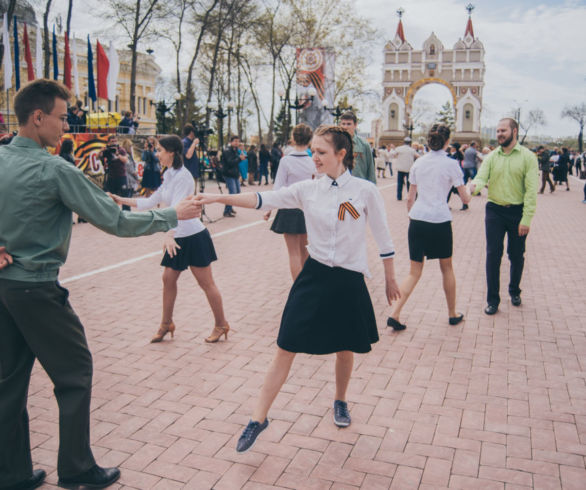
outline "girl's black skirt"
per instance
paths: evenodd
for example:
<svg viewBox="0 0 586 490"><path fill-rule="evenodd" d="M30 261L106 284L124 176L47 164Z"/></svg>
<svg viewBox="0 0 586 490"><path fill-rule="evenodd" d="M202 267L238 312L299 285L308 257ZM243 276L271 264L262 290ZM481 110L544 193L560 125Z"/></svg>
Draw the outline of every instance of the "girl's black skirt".
<svg viewBox="0 0 586 490"><path fill-rule="evenodd" d="M373 307L362 273L324 265L309 257L292 287L282 317L277 343L279 347L290 352L314 354L328 354L346 350L358 353L365 353L371 351L371 344L376 343L379 339Z"/></svg>
<svg viewBox="0 0 586 490"><path fill-rule="evenodd" d="M276 214L271 227L272 231L279 234L307 234L303 210L299 209L279 209Z"/></svg>
<svg viewBox="0 0 586 490"><path fill-rule="evenodd" d="M442 259L452 257L453 239L451 221L439 223L434 223L411 219L408 230L408 237L410 260L417 262L423 262L424 258L433 259L437 258Z"/></svg>
<svg viewBox="0 0 586 490"><path fill-rule="evenodd" d="M162 260L161 265L177 271L181 271L186 270L189 266L202 267L207 267L212 262L217 260L217 258L212 240L208 230L204 228L201 232L185 237L175 239L180 248L172 259L166 251Z"/></svg>

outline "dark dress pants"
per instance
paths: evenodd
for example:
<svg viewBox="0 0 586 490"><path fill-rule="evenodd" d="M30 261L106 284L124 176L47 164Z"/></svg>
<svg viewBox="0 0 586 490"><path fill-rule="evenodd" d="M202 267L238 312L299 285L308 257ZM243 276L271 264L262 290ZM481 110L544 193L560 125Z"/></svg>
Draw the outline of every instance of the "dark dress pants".
<svg viewBox="0 0 586 490"><path fill-rule="evenodd" d="M487 245L486 270L487 282L487 304L498 306L500 302L499 290L500 286L500 268L504 247L504 236L507 235L507 252L510 263L509 295L516 296L521 294L520 283L523 271L526 236L519 236L518 229L523 214L523 205L505 207L488 202L486 206L485 225Z"/></svg>
<svg viewBox="0 0 586 490"><path fill-rule="evenodd" d="M409 178L409 172L407 172L397 171L397 200L402 200L402 195L403 191L404 181L406 182L407 191L408 191L410 187Z"/></svg>
<svg viewBox="0 0 586 490"><path fill-rule="evenodd" d="M28 390L32 368L36 357L52 381L59 409L59 432L58 473L60 477L71 477L87 470L95 464L90 445L90 407L92 380L92 358L88 348L83 326L67 300L69 293L55 282L34 283L0 279L0 487L8 486L26 479L32 475L32 468L27 407Z"/></svg>

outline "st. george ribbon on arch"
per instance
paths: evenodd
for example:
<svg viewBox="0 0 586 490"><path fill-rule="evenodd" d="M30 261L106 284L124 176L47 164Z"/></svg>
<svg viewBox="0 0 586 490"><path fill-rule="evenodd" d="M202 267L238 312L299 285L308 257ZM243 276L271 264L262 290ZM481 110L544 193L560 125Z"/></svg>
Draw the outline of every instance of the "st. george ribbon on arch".
<svg viewBox="0 0 586 490"><path fill-rule="evenodd" d="M480 139L480 120L485 71L484 54L484 45L475 37L469 10L468 20L463 40L459 39L451 50L446 49L434 33L424 42L422 50L414 50L406 39L401 17L394 39L386 44L384 50L382 116L377 125L375 139L380 144L401 144L413 122L411 117L413 99L417 91L425 85L435 83L445 85L450 91L455 112L455 131L452 138L462 143Z"/></svg>

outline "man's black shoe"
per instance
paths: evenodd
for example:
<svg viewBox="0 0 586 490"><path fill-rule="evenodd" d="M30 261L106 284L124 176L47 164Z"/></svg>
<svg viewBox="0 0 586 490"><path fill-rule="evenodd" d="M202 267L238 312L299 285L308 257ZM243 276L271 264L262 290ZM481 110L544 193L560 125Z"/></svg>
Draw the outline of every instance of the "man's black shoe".
<svg viewBox="0 0 586 490"><path fill-rule="evenodd" d="M512 305L517 307L521 305L522 301L520 296L518 295L513 295L515 296L511 296L511 301Z"/></svg>
<svg viewBox="0 0 586 490"><path fill-rule="evenodd" d="M4 487L0 487L0 490L30 490L34 489L38 487L43 483L46 476L46 472L42 469L33 470L33 475L28 479L12 485Z"/></svg>
<svg viewBox="0 0 586 490"><path fill-rule="evenodd" d="M498 306L496 305L492 305L488 304L484 310L485 314L489 315L493 315L497 313L498 309Z"/></svg>
<svg viewBox="0 0 586 490"><path fill-rule="evenodd" d="M232 217L232 218L236 216L234 215L236 214L232 213L228 212L230 213L224 213L223 216L226 217Z"/></svg>
<svg viewBox="0 0 586 490"><path fill-rule="evenodd" d="M468 208L470 207L466 204L463 204L462 208L461 209L462 211L470 209Z"/></svg>
<svg viewBox="0 0 586 490"><path fill-rule="evenodd" d="M73 477L67 478L59 478L58 483L59 487L71 489L78 489L78 487L83 487L95 489L105 488L111 485L119 479L120 475L120 470L117 468L103 468L97 465L96 465L85 472Z"/></svg>
<svg viewBox="0 0 586 490"><path fill-rule="evenodd" d="M269 424L268 418L262 423L250 420L247 426L240 437L237 443L237 452L241 453L249 450L254 444L259 434L267 428Z"/></svg>

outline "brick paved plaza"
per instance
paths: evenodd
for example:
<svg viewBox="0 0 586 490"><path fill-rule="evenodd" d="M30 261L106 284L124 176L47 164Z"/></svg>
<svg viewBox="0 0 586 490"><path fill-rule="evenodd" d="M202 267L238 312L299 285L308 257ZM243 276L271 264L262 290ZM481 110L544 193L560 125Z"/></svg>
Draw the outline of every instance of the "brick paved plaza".
<svg viewBox="0 0 586 490"><path fill-rule="evenodd" d="M537 213L529 236L521 308L512 307L506 299L508 259L503 260L501 288L505 293L498 315L485 316L484 235L484 197L473 198L469 212L459 212L460 200L453 196L455 247L454 261L458 287L458 307L467 320L456 327L449 326L437 260L427 264L422 280L404 310L405 332L395 333L385 326L389 310L384 298L384 279L374 240L368 237L372 279L368 280L382 338L370 354L357 356L348 396L353 423L347 430L333 426L334 356L297 356L288 380L270 413L271 424L251 451L240 456L234 451L237 439L248 420L273 353L281 313L291 282L284 239L271 232L257 210L238 210L238 216L209 225L219 258L213 267L232 329L227 342L210 345L203 342L214 322L203 292L187 272L181 277L175 317L176 339L150 345L161 316L161 235L135 239L113 238L87 224L75 225L70 256L59 277L71 293L70 300L85 325L95 365L92 410L92 445L99 464L121 466L122 478L111 488L160 489L369 489L455 488L462 489L586 489L586 326L584 246L586 242L586 205L582 204L582 183L571 177L572 190L539 195ZM49 378L36 364L29 399L34 464L47 470L47 490L57 483L58 412ZM396 267L399 282L409 269L406 205L395 200L394 179L379 180L397 250ZM213 218L222 215L219 205L207 209ZM113 265L109 270L77 277Z"/></svg>

